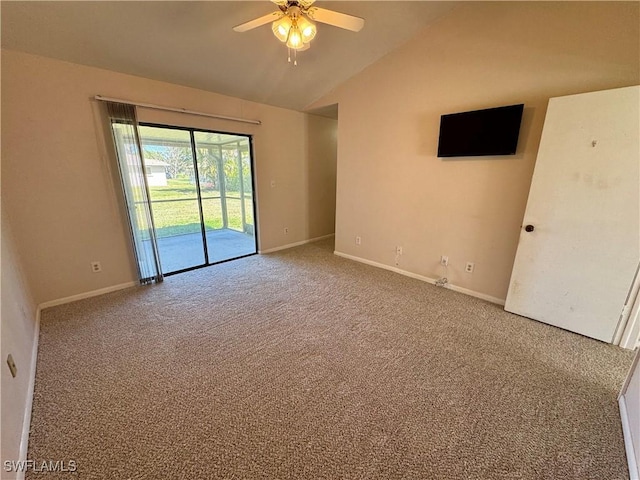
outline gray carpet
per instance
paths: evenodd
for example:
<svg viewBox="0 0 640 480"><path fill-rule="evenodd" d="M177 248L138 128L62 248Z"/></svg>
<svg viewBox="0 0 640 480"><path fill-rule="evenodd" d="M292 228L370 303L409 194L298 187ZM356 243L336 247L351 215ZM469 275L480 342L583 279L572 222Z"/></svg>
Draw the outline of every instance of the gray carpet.
<svg viewBox="0 0 640 480"><path fill-rule="evenodd" d="M629 352L504 312L499 306L332 255L333 243L325 241L277 253L247 258L175 276L158 286L134 288L43 311L29 454L35 460L76 460L77 474L30 474L27 478L134 479L386 479L624 479L628 477L616 396L633 357Z"/></svg>

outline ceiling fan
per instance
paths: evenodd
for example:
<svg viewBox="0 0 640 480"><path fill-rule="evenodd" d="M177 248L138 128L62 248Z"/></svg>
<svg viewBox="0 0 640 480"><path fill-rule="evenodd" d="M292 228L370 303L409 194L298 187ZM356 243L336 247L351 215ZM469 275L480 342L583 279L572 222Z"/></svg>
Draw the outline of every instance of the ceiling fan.
<svg viewBox="0 0 640 480"><path fill-rule="evenodd" d="M237 32L244 32L272 22L272 30L275 36L290 49L294 51L294 59L297 52L309 49L311 40L316 36L316 26L314 21L327 24L355 32L360 31L364 25L364 19L330 10L312 6L315 0L270 0L278 6L279 10L239 25L232 28Z"/></svg>

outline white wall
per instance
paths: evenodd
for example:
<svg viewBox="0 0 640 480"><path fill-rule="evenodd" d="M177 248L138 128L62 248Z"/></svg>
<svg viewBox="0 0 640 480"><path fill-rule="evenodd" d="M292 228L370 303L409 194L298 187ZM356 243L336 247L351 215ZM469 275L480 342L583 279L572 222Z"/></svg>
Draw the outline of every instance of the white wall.
<svg viewBox="0 0 640 480"><path fill-rule="evenodd" d="M15 229L17 244L24 262L25 273L32 283L34 298L38 304L135 281L135 271L115 166L100 118L100 104L92 99L96 94L217 114L261 120L260 126L140 108L139 119L144 121L250 134L254 136L260 250L265 250L333 233L333 203L323 201L319 191L309 190L308 184L318 184L320 189L336 189L331 158L323 163L309 162L327 152L314 139L321 137L331 141L323 120L315 120L308 114L264 105L199 90L12 51L2 50L2 115L3 201L12 217L21 220ZM101 261L103 271L97 275L91 272L90 261Z"/></svg>
<svg viewBox="0 0 640 480"><path fill-rule="evenodd" d="M395 246L404 247L397 267L415 275L436 278L446 273L453 284L499 301L505 298L549 97L632 85L640 82L640 4L633 2L468 2L422 31L419 35L345 83L309 108L339 103L336 233L336 251L395 268ZM526 104L517 155L508 157L484 157L441 160L436 157L439 123L441 114L513 104ZM438 263L441 255L449 255L448 273ZM476 263L472 276L463 272L467 260ZM362 245L355 245L355 236L362 236Z"/></svg>
<svg viewBox="0 0 640 480"><path fill-rule="evenodd" d="M1 421L2 427L0 460L19 460L25 413L30 415L32 370L34 357L32 356L37 333L36 314L36 307L29 284L22 271L21 260L17 253L10 220L3 207L1 222L1 344L0 365L1 375ZM11 375L5 360L10 353L17 367L17 374L15 378ZM2 478L12 478L10 474L3 471Z"/></svg>

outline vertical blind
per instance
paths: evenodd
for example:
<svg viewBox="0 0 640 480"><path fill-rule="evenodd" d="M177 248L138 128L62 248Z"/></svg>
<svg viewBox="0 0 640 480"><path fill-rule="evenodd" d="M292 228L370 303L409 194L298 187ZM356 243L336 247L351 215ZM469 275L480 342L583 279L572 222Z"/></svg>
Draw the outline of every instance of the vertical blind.
<svg viewBox="0 0 640 480"><path fill-rule="evenodd" d="M163 278L149 195L149 191L138 128L136 109L134 105L112 102L104 102L107 109L117 157L121 181L127 209L132 241L140 283L145 284L156 282L162 282Z"/></svg>

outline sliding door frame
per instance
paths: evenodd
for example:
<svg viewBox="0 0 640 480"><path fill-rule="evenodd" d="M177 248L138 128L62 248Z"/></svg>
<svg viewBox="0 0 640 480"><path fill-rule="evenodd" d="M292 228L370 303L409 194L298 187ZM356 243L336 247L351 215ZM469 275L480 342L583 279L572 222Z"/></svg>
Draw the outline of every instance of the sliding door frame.
<svg viewBox="0 0 640 480"><path fill-rule="evenodd" d="M196 191L205 260L204 264L194 266L178 270L168 273L163 272L163 276L169 276L235 260L251 256L258 254L259 248L256 191L255 164L253 142L253 135L248 134L179 126L145 122L139 122L140 127L162 128L189 132L196 187ZM203 210L201 188L199 178L197 151L195 137L195 132L211 133L223 135L232 135L247 138L249 150L249 163L251 176L253 223L253 232L255 252L227 259L214 262L210 262L209 258L206 234L206 226L204 222L204 214ZM245 197L241 197L241 205L244 206ZM242 169L240 169L240 174L242 177ZM142 147L144 142L140 142Z"/></svg>

